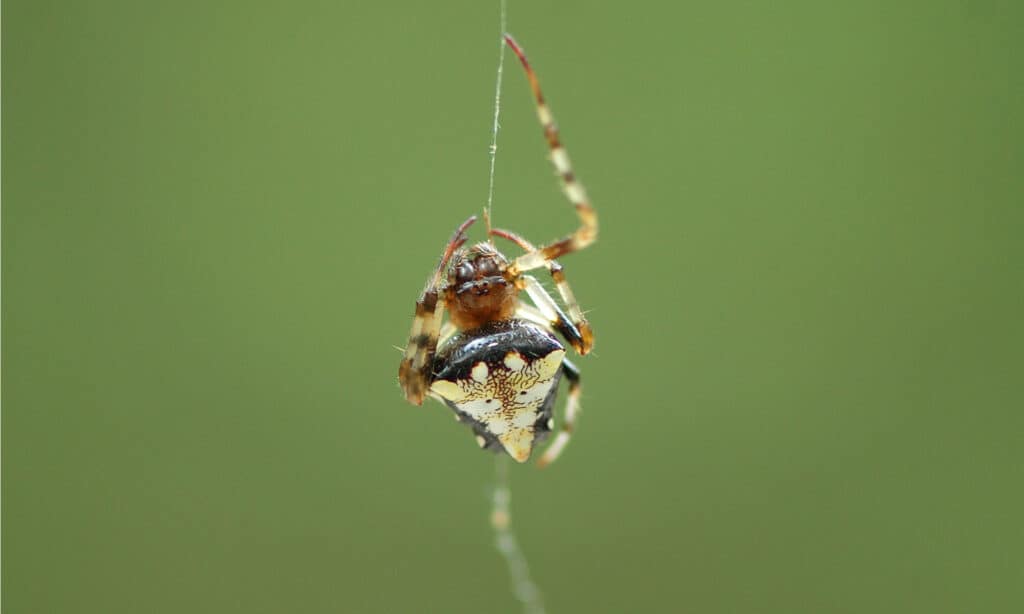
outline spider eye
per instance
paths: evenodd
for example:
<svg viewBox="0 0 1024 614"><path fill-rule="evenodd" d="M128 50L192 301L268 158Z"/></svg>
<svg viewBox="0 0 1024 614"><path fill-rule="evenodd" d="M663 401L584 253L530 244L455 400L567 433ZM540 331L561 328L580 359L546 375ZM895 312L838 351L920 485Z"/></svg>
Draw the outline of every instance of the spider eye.
<svg viewBox="0 0 1024 614"><path fill-rule="evenodd" d="M468 262L464 262L457 266L456 272L456 276L459 281L463 281L468 280L473 278L474 274L474 267Z"/></svg>
<svg viewBox="0 0 1024 614"><path fill-rule="evenodd" d="M478 273L486 277L496 275L498 271L497 263L491 258L483 258L478 261L477 268Z"/></svg>

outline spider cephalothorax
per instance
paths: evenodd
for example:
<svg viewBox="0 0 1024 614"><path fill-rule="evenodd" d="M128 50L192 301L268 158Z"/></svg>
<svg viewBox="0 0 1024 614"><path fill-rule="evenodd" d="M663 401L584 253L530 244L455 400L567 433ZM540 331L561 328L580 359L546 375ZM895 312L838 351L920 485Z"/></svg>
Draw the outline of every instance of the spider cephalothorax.
<svg viewBox="0 0 1024 614"><path fill-rule="evenodd" d="M568 442L579 409L580 373L565 357L566 349L557 339L559 334L581 355L589 352L594 341L592 332L555 258L583 249L597 238L597 217L580 183L576 180L536 77L519 45L508 35L504 37L526 70L552 160L565 193L575 208L581 224L572 234L539 248L509 230L489 229L488 241L463 250L466 229L477 219L473 216L456 229L418 302L409 340L399 371L400 384L408 401L419 406L427 395L436 398L454 410L457 419L471 427L481 448L506 452L519 462L526 462L536 444L548 436L554 425L553 410L559 382L563 376L568 383L568 399L560 432L539 461L542 466L555 460ZM525 253L510 261L495 249L489 238L498 236L516 243ZM527 271L547 268L566 310ZM523 290L533 304L527 304L518 297ZM449 321L442 326L445 309L449 311Z"/></svg>
<svg viewBox="0 0 1024 614"><path fill-rule="evenodd" d="M506 271L508 263L504 256L487 243L482 243L472 247L467 253L456 253L449 275L449 287L453 289L453 297L449 303L450 317L455 326L462 330L473 328L489 321L507 320L514 317L518 290Z"/></svg>

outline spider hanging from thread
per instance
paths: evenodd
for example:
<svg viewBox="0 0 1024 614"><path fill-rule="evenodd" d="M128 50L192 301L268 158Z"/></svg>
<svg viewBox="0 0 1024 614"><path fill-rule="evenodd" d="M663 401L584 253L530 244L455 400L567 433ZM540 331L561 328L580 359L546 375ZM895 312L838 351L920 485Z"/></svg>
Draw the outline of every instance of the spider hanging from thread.
<svg viewBox="0 0 1024 614"><path fill-rule="evenodd" d="M562 189L576 211L581 225L570 235L539 248L512 231L489 228L488 241L465 248L467 228L477 219L471 216L455 230L417 303L410 336L399 371L399 382L408 401L419 406L428 395L453 408L457 419L471 427L481 448L506 452L518 462L527 462L535 446L549 436L554 427L554 408L558 384L563 375L568 382L568 397L560 430L537 464L543 467L557 459L570 439L578 416L581 386L579 369L568 360L559 335L581 356L590 352L594 335L575 298L557 258L585 248L595 241L598 231L597 215L575 175L537 78L522 49L508 33L503 37L524 68L536 102L536 109ZM529 271L546 267L565 306L564 310ZM526 252L510 261L493 246L491 235L508 239ZM533 304L521 300L519 292L525 292ZM445 311L450 317L442 326Z"/></svg>

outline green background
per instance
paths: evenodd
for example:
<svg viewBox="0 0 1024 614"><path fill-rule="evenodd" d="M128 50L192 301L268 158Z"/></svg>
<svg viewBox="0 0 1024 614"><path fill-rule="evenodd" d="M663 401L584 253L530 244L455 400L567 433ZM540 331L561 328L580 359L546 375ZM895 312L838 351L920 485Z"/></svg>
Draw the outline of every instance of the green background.
<svg viewBox="0 0 1024 614"><path fill-rule="evenodd" d="M439 404L407 406L394 378L417 296L450 231L485 202L498 29L497 2L59 2L11 0L3 4L3 604L5 612L516 612L489 530L487 491L495 464ZM574 442L550 470L514 466L514 520L551 612L1020 612L1024 606L1022 234L1024 227L1024 11L1017 2L510 2L509 26L532 57L577 168L601 216L602 236L593 249L565 258L566 271L597 332L597 349L582 360L585 414ZM539 242L560 236L576 223L552 176L524 77L508 54L494 213L497 222Z"/></svg>

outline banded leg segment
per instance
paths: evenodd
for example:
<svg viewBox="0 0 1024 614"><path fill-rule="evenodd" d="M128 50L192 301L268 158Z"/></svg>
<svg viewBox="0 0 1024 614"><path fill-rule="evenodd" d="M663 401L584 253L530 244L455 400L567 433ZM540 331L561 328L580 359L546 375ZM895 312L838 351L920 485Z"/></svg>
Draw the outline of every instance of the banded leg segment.
<svg viewBox="0 0 1024 614"><path fill-rule="evenodd" d="M549 324L565 338L579 354L584 355L591 350L593 342L593 334L589 324L583 317L578 305L574 302L569 306L570 314L574 311L579 314L579 318L567 316L537 279L530 275L522 275L523 288L540 311L548 320ZM563 277L563 284L568 296L572 299L572 293Z"/></svg>
<svg viewBox="0 0 1024 614"><path fill-rule="evenodd" d="M565 306L569 311L570 320L578 330L581 342L577 350L582 355L588 353L593 345L593 332L580 307L564 275L563 268L559 263L553 260L548 260L544 264L548 269ZM491 229L490 234L504 238L515 243L528 252L536 252L536 248L527 240L517 233L502 229Z"/></svg>
<svg viewBox="0 0 1024 614"><path fill-rule="evenodd" d="M438 342L439 333L444 310L443 300L439 305L437 288L428 288L417 302L413 323L404 356L399 368L399 380L407 400L412 404L421 405L425 397L430 384L430 376Z"/></svg>
<svg viewBox="0 0 1024 614"><path fill-rule="evenodd" d="M409 338L399 370L399 381L407 400L412 404L421 405L428 391L432 374L432 368L442 324L445 305L445 297L439 296L441 279L453 255L467 240L465 230L477 219L474 215L458 227L446 246L436 268L416 305L414 318Z"/></svg>
<svg viewBox="0 0 1024 614"><path fill-rule="evenodd" d="M581 395L581 381L579 369L569 361L564 358L562 366L564 375L569 384L568 397L561 428L552 443L545 451L537 463L538 468L542 468L557 460L568 443L575 428L576 420L580 410L579 400Z"/></svg>
<svg viewBox="0 0 1024 614"><path fill-rule="evenodd" d="M565 277L562 265L552 260L547 263L550 273L562 300L569 312L569 316L579 332L581 340L580 346L575 349L582 355L586 354L593 348L594 337L592 329L584 315Z"/></svg>
<svg viewBox="0 0 1024 614"><path fill-rule="evenodd" d="M550 157L560 180L564 192L569 200L574 206L581 223L580 227L570 235L517 258L512 267L514 272L530 270L544 266L544 260L551 260L586 247L596 240L598 229L597 215L590 203L582 184L578 182L572 169L568 155L560 140L559 133L552 114L543 96L538 79L520 46L510 35L506 34L505 41L519 59L524 68L536 102L537 113L550 151Z"/></svg>

